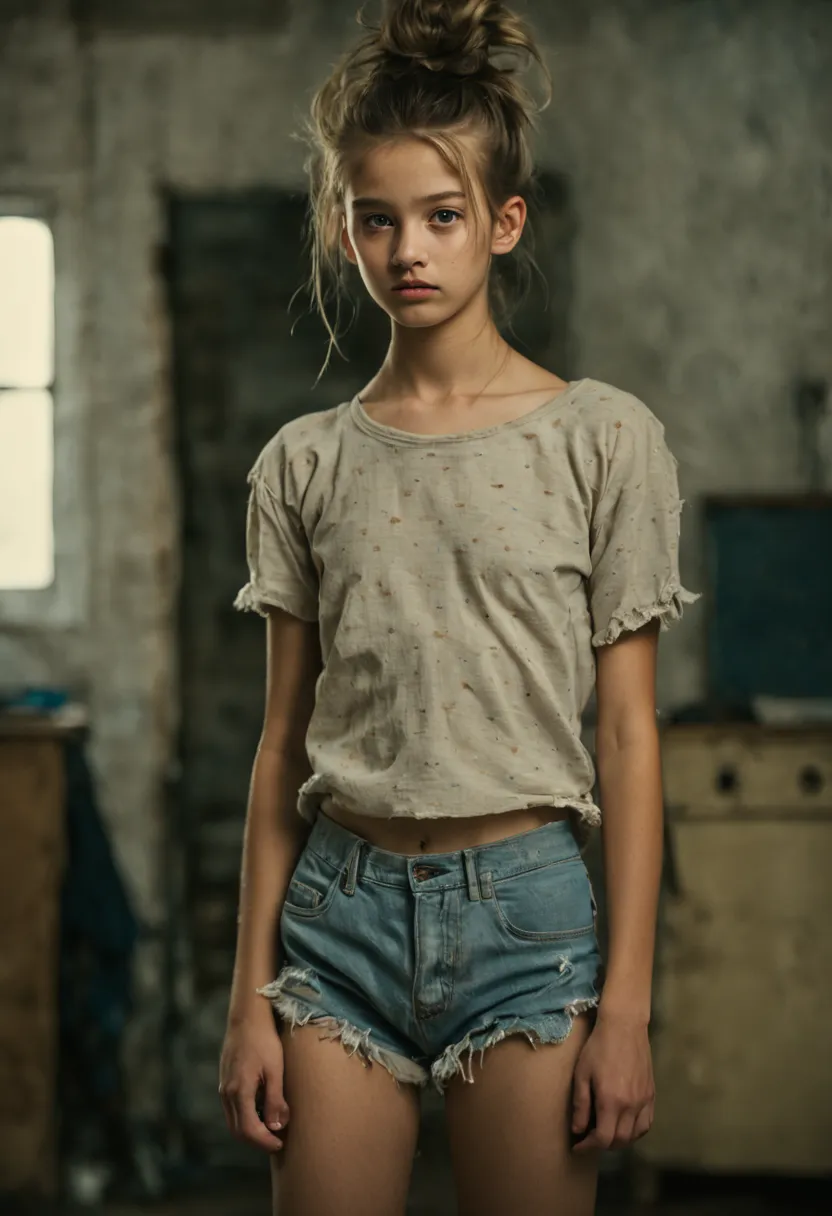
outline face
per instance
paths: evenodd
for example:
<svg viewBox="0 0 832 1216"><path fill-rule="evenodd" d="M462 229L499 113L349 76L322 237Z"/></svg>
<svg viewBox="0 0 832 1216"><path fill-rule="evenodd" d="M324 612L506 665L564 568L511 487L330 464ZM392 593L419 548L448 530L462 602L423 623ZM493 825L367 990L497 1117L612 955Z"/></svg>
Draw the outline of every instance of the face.
<svg viewBox="0 0 832 1216"><path fill-rule="evenodd" d="M527 211L519 195L506 201L495 223L491 221L480 185L476 185L480 222L476 223L470 199L465 196L463 182L432 146L416 138L406 138L370 147L350 164L345 193L345 211L342 238L347 257L357 266L369 294L395 322L407 327L433 326L452 317L479 298L487 300L488 273L492 256L511 251L520 236Z"/></svg>

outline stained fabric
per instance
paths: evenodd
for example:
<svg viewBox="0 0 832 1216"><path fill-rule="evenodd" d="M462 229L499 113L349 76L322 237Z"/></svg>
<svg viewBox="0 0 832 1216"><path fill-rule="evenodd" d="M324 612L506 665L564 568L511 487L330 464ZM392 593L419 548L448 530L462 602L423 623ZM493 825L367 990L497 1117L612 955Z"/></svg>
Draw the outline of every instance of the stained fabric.
<svg viewBox="0 0 832 1216"><path fill-rule="evenodd" d="M314 774L299 792L298 809L309 821L334 802L348 810L369 816L426 818L482 815L537 805L572 806L589 822L598 821L592 761L580 738L581 715L594 685L595 650L656 617L666 629L696 597L681 586L678 562L681 509L676 465L658 418L636 397L596 380L584 378L528 414L486 429L440 436L409 433L372 420L357 397L334 408L304 415L283 426L260 454L250 474L247 544L250 580L237 596L236 607L266 613L271 605L319 625L323 664L306 744Z"/></svg>

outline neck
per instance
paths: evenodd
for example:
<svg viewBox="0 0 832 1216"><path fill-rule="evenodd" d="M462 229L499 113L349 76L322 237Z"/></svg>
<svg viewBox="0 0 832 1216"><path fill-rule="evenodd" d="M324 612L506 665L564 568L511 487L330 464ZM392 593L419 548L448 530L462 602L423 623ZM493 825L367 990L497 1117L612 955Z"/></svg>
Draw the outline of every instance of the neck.
<svg viewBox="0 0 832 1216"><path fill-rule="evenodd" d="M511 356L512 350L499 333L488 308L487 294L475 297L468 306L442 324L423 328L409 328L394 324L389 348L384 362L372 385L372 393L387 397L412 397L430 405L440 405L452 398L458 399L480 395L501 371Z"/></svg>

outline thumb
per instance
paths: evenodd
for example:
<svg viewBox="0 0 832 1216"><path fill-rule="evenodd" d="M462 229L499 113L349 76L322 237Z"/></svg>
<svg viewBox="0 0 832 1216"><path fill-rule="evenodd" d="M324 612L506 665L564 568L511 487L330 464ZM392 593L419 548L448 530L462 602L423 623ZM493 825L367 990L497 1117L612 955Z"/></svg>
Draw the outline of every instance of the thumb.
<svg viewBox="0 0 832 1216"><path fill-rule="evenodd" d="M263 1107L263 1120L270 1131L278 1131L288 1123L290 1112L283 1093L283 1071L281 1067L273 1066L265 1071L264 1080Z"/></svg>
<svg viewBox="0 0 832 1216"><path fill-rule="evenodd" d="M573 1133L579 1134L585 1131L589 1124L591 1109L591 1090L588 1075L576 1073L573 1086L573 1100L572 1129Z"/></svg>

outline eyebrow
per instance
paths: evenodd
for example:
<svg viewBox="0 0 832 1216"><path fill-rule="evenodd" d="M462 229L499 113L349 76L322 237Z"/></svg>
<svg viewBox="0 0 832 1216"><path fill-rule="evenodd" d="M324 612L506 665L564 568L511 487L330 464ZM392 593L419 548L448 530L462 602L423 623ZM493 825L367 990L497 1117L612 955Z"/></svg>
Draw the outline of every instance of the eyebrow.
<svg viewBox="0 0 832 1216"><path fill-rule="evenodd" d="M453 199L466 199L463 191L444 191L423 197L415 201L422 203L433 203ZM386 208L392 206L387 200L370 197L364 197L353 200L353 209L372 207Z"/></svg>

